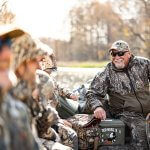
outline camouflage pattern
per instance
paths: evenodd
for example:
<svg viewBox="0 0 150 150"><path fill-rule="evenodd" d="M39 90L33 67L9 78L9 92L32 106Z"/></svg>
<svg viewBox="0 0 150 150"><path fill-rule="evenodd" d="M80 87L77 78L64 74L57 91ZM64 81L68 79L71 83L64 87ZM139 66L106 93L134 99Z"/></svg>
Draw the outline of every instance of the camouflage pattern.
<svg viewBox="0 0 150 150"><path fill-rule="evenodd" d="M31 122L33 121L34 123L34 117L38 116L41 110L42 111L43 111L43 107L39 105L39 103L37 101L33 100L32 96L30 95L32 95L33 87L30 86L26 81L22 80L20 80L17 84L16 86L11 89L11 93L14 97L14 98L18 99L28 106L29 109Z"/></svg>
<svg viewBox="0 0 150 150"><path fill-rule="evenodd" d="M25 33L25 34L15 39L14 40L12 45L13 57L11 68L15 71L24 61L33 60L34 60L40 56L42 57L48 52L46 48L43 48L43 44L37 39L33 39L29 34ZM31 123L32 125L35 124L36 120L35 118L38 116L39 112L44 110L38 103L32 99L32 92L35 87L35 81L32 82L32 85L27 82L22 80L22 77L18 77L20 78L18 83L16 87L14 88L13 88L12 92L15 97L21 100L29 107L31 115ZM32 127L35 128L35 127L36 126Z"/></svg>
<svg viewBox="0 0 150 150"><path fill-rule="evenodd" d="M136 57L132 56L126 69L118 69L111 63L108 64L103 72L97 74L92 82L88 91L86 95L87 101L87 107L91 109L93 111L98 107L103 107L102 101L106 94L108 94L109 98L109 110L111 114L114 117L118 117L121 113L121 118L125 123L130 128L132 132L133 140L138 146L143 145L144 140L146 144L145 121L146 114L150 112L150 100L149 85L150 73L149 75L150 69L150 62L148 59L140 57Z"/></svg>
<svg viewBox="0 0 150 150"><path fill-rule="evenodd" d="M132 145L128 144L127 145L123 145L111 146L101 146L97 149L100 150L135 150L135 149ZM139 150L144 150L142 149L136 149Z"/></svg>
<svg viewBox="0 0 150 150"><path fill-rule="evenodd" d="M65 98L69 98L69 100L72 93L70 90L63 87L59 84L55 81L57 80L54 80L55 86L55 91L57 91L58 95L64 97Z"/></svg>
<svg viewBox="0 0 150 150"><path fill-rule="evenodd" d="M140 113L130 112L122 112L124 113L120 114L120 119L128 126L131 131L131 142L130 144L137 150L141 149L142 150L148 150L148 146L146 134L146 130L145 117L144 115Z"/></svg>
<svg viewBox="0 0 150 150"><path fill-rule="evenodd" d="M0 113L1 117L0 125L1 129L0 136L0 149L7 150L11 150L9 149L16 150L18 149L23 150L27 149L34 150L38 150L39 148L32 134L30 126L29 112L27 107L13 95L13 89L10 89L8 93L5 94L7 95L1 95L3 96L3 100L0 106ZM7 35L12 38L16 37L19 38L18 36L23 36L24 32L21 31L23 30L13 30L13 31L8 33ZM12 74L9 74L9 78L11 76L12 78ZM13 76L12 80L10 79L11 82L14 78ZM13 86L15 85L13 84L12 84Z"/></svg>
<svg viewBox="0 0 150 150"><path fill-rule="evenodd" d="M31 96L32 92L32 88L26 81L22 80L18 81L17 85L11 89L11 91L14 97L15 97L21 101L27 103L25 101L29 99Z"/></svg>
<svg viewBox="0 0 150 150"><path fill-rule="evenodd" d="M45 71L49 69L57 68L56 59L52 49L49 48L48 52L49 51L45 56L44 54L44 58L40 63L41 68L44 72ZM55 91L57 91L58 95L66 98L70 98L70 95L73 93L68 89L66 89L59 84L53 79L55 84Z"/></svg>
<svg viewBox="0 0 150 150"><path fill-rule="evenodd" d="M120 40L119 40L115 42L114 42L109 50L110 51L114 50L121 51L130 51L130 49L128 43L124 41Z"/></svg>
<svg viewBox="0 0 150 150"><path fill-rule="evenodd" d="M25 33L25 34L13 40L12 46L13 56L11 67L14 70L16 70L22 62L23 63L26 59L27 62L27 60L36 59L36 57L41 56L42 56L47 53L47 51L43 51L46 49L42 49L42 45L41 42L36 39L33 39L29 34Z"/></svg>
<svg viewBox="0 0 150 150"><path fill-rule="evenodd" d="M51 127L53 125L57 123L59 118L58 114L54 107L57 103L56 98L55 99L53 92L54 94L54 84L52 78L45 72L41 70L37 70L36 73L36 79L37 87L39 90L39 103L43 106L44 110L44 111L41 112L41 116L38 117L37 122L38 133L40 138L49 139L53 139L55 141L57 136L56 135Z"/></svg>
<svg viewBox="0 0 150 150"><path fill-rule="evenodd" d="M56 125L58 128L58 130L57 131L61 139L61 143L74 149L74 150L78 150L78 139L77 134L72 128L65 125L61 123L59 123Z"/></svg>
<svg viewBox="0 0 150 150"><path fill-rule="evenodd" d="M92 115L82 114L78 114L68 119L67 120L72 123L73 128L77 133L79 141L79 149L90 149L95 147L97 149L99 140L100 134L99 124L100 120L96 120L92 121L93 117ZM97 122L94 122L95 121Z"/></svg>
<svg viewBox="0 0 150 150"><path fill-rule="evenodd" d="M51 69L52 68L57 67L56 60L56 58L52 49L50 48L45 44L44 44L47 49L48 52L47 55L44 56L44 58L41 63L41 68L43 71L47 69Z"/></svg>
<svg viewBox="0 0 150 150"><path fill-rule="evenodd" d="M1 116L0 123L1 131L0 138L1 140L0 145L0 149L7 150L18 150L16 149L25 150L27 149L32 150L38 150L39 148L32 134L29 121L28 108L21 102L13 98L13 97L10 92L10 94L6 94L4 97L4 100L1 106Z"/></svg>
<svg viewBox="0 0 150 150"><path fill-rule="evenodd" d="M55 133L53 129L51 129L51 125L52 125L57 122L58 118L58 114L57 114L56 110L49 105L47 103L47 105L42 102L37 102L37 101L32 99L31 94L32 90L26 82L22 80L22 81L19 82L15 88L13 88L12 92L13 96L18 98L18 99L22 101L27 105L29 109L30 123L32 130L33 135L36 137L44 138L48 140L50 140L59 141L59 137L56 132Z"/></svg>
<svg viewBox="0 0 150 150"><path fill-rule="evenodd" d="M130 111L141 113L142 111L146 114L149 113L150 109L150 100L149 83L150 73L149 75L150 69L150 62L148 59L139 57L135 57L133 56L130 60L128 67L129 68L123 69L116 69L114 65L111 63L108 64L106 68L103 72L97 74L92 82L88 91L86 95L87 99L88 99L87 104L94 112L95 108L102 105L101 101L105 96L107 93L109 96L109 101L110 109L114 112ZM135 98L137 96L141 103L141 105L137 99ZM134 87L135 93L136 91L136 96L135 95L134 90L133 92L133 88ZM134 86L132 87L131 84Z"/></svg>
<svg viewBox="0 0 150 150"><path fill-rule="evenodd" d="M31 95L32 95L33 86L32 88L26 81L22 80L20 80L16 86L11 89L11 91L10 91L14 98L19 100L23 102L26 106L28 106L29 115L30 123L32 130L32 132L36 138L37 135L36 126L36 118L39 114L42 110L43 112L43 107L39 105L37 101L33 100Z"/></svg>
<svg viewBox="0 0 150 150"><path fill-rule="evenodd" d="M30 117L32 128L32 132L34 132L34 136L36 137L37 141L41 140L42 139L38 139L37 136L41 138L45 141L44 144L40 145L39 142L38 143L41 149L49 147L47 148L51 149L54 146L56 149L57 145L60 146L60 144L56 144L52 145L53 141L57 141L60 142L60 138L54 129L51 128L52 125L56 123L58 119L58 115L55 109L49 105L47 104L46 106L41 100L38 104L37 101L31 99L31 88L29 88L27 83L25 81L21 81L19 85L19 82L18 85L14 88L12 92L14 96L19 98L21 100L30 108L29 110L31 114ZM70 149L72 148L66 147L66 149ZM33 131L33 128L35 128L35 131ZM38 130L38 134L37 132ZM65 147L64 145L63 147Z"/></svg>
<svg viewBox="0 0 150 150"><path fill-rule="evenodd" d="M40 70L37 70L36 73L36 78L37 88L39 89L40 93L40 95L39 100L44 102L45 103L46 101L46 106L48 102L51 106L56 107L58 104L57 98L54 91L55 91L55 84L54 80L49 74L44 71Z"/></svg>
<svg viewBox="0 0 150 150"><path fill-rule="evenodd" d="M38 144L41 145L42 149L44 146L44 150L73 150L73 149L58 142L56 142L48 140L43 139L39 139Z"/></svg>
<svg viewBox="0 0 150 150"><path fill-rule="evenodd" d="M15 71L24 61L33 60L37 60L35 59L39 56L42 56L47 53L46 49L43 49L43 44L39 41L34 39L27 33L22 36L14 40L12 45L13 55L13 59L11 68ZM35 87L35 82L33 81L32 85L30 84L26 81L22 80L22 77L20 77L17 86L12 89L11 92L14 97L20 100L26 104L28 106L29 110L30 124L29 126L31 127L34 137L37 137L37 120L41 114L44 114L45 117L46 115L49 120L50 118L51 117L44 112L48 111L42 106L44 105L39 105L39 103L32 98L32 92Z"/></svg>
<svg viewBox="0 0 150 150"><path fill-rule="evenodd" d="M61 123L60 118L56 110L56 107L58 103L57 98L57 94L55 90L55 86L54 82L49 74L48 74L44 71L41 70L37 70L36 75L37 86L40 92L39 95L39 101L42 103L44 103L44 107L46 111L44 113L46 114L42 114L37 120L37 124L39 136L41 138L50 140L54 141L58 141L58 137L51 126L56 125L57 127L57 133L58 133L61 140L61 143L70 147L73 147L75 150L78 146L78 143L77 136L74 130L68 127L67 127Z"/></svg>

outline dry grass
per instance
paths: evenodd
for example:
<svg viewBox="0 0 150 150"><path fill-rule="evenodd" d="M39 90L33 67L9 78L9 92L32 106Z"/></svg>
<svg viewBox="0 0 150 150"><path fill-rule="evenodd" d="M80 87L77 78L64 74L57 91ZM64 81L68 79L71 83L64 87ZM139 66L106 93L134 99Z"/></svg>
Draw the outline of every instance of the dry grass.
<svg viewBox="0 0 150 150"><path fill-rule="evenodd" d="M105 67L109 61L94 62L90 61L86 62L79 62L75 61L77 62L74 61L72 62L57 62L58 66L61 67L72 67L87 68L96 68Z"/></svg>

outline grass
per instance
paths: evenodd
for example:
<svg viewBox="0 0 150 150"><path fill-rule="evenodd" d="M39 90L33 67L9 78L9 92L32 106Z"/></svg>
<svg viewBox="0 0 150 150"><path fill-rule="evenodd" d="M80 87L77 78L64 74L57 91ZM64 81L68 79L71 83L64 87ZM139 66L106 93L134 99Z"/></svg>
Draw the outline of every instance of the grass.
<svg viewBox="0 0 150 150"><path fill-rule="evenodd" d="M74 62L57 62L58 66L61 67L72 67L79 68L77 67L82 68L96 68L105 67L109 61L105 61L95 62L91 61L85 62L78 62L72 61Z"/></svg>

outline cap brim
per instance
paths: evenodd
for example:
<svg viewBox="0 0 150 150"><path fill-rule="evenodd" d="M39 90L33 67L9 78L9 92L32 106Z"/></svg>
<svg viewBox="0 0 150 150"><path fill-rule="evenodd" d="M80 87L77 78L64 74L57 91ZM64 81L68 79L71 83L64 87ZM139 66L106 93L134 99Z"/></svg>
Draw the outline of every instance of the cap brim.
<svg viewBox="0 0 150 150"><path fill-rule="evenodd" d="M0 38L3 39L8 37L11 38L15 38L20 36L24 34L25 32L21 29L18 28L14 26L8 25L2 25L4 26L0 26Z"/></svg>
<svg viewBox="0 0 150 150"><path fill-rule="evenodd" d="M112 48L108 50L110 51L109 52L113 51L114 50L119 51L116 49Z"/></svg>

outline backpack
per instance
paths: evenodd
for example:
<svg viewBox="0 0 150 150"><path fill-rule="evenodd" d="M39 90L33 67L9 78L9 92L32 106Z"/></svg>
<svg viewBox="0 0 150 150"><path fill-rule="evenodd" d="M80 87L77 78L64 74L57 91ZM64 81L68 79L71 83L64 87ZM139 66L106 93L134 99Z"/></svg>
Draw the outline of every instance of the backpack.
<svg viewBox="0 0 150 150"><path fill-rule="evenodd" d="M94 149L95 150L98 148L100 135L100 131L99 124L101 120L94 118L93 115L83 114L77 114L72 117L66 120L68 120L71 124L72 122L72 128L77 132L79 144L79 149L84 150Z"/></svg>

